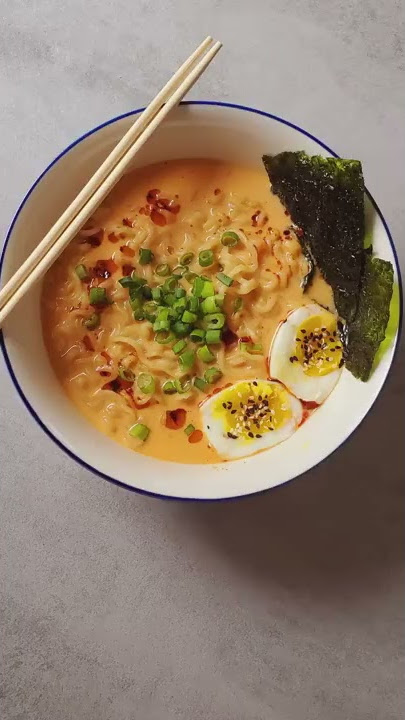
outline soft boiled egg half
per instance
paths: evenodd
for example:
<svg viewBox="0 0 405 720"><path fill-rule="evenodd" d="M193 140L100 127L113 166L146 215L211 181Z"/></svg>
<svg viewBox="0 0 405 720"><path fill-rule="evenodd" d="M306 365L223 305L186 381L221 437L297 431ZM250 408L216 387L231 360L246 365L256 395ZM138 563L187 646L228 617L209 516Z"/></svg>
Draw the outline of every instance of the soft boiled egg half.
<svg viewBox="0 0 405 720"><path fill-rule="evenodd" d="M242 380L228 387L204 401L201 406L201 411L204 429L209 442L223 459L234 459L250 455L273 446L287 439L302 422L302 403L289 393L280 383L267 380Z"/></svg>
<svg viewBox="0 0 405 720"><path fill-rule="evenodd" d="M291 312L277 330L270 349L269 364L270 377L280 381L297 397L305 401L312 401L319 404L323 402L335 386L340 376L343 363L343 351L337 327L337 317L317 304L313 303L301 307Z"/></svg>

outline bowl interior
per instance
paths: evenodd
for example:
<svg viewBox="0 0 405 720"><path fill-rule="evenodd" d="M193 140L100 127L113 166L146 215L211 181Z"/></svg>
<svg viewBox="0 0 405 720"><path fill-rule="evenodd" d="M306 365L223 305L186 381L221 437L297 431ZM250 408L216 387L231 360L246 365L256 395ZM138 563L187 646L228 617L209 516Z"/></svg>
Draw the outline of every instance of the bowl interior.
<svg viewBox="0 0 405 720"><path fill-rule="evenodd" d="M42 337L39 300L41 288L38 284L17 306L5 324L3 334L3 350L15 384L28 408L52 438L78 461L104 476L132 488L165 496L207 499L239 496L264 490L282 483L309 469L333 452L352 432L370 408L379 392L392 362L395 342L385 354L369 381L362 384L345 370L334 391L321 408L286 442L256 456L230 463L190 466L154 460L122 447L96 430L82 417L64 394L52 370ZM331 151L305 132L277 118L234 106L192 103L179 106L136 157L134 167L180 157L200 157L217 158L242 164L261 165L261 154L303 149L311 154L331 155ZM4 253L1 278L4 283L24 260L135 119L131 114L112 121L86 135L62 153L37 181L20 208L10 230ZM375 252L397 267L391 242L382 218L367 197L366 218L368 229L372 231Z"/></svg>

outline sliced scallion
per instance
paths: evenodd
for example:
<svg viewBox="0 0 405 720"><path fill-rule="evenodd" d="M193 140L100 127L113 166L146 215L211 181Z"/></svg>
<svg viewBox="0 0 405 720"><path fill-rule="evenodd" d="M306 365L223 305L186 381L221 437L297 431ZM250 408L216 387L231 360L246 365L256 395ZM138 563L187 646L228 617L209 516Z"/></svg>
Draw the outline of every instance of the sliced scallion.
<svg viewBox="0 0 405 720"><path fill-rule="evenodd" d="M205 370L204 374L204 378L206 382L211 384L215 383L219 380L220 380L223 375L222 371L218 368L216 367L212 367Z"/></svg>
<svg viewBox="0 0 405 720"><path fill-rule="evenodd" d="M172 332L168 330L162 330L156 332L154 339L156 342L162 345L172 343L175 338Z"/></svg>
<svg viewBox="0 0 405 720"><path fill-rule="evenodd" d="M87 269L85 265L84 264L80 264L75 267L75 271L77 276L81 281L85 281L89 279L89 274Z"/></svg>
<svg viewBox="0 0 405 720"><path fill-rule="evenodd" d="M135 374L129 369L124 368L122 365L119 365L118 370L119 377L128 382L132 382L132 384L135 380Z"/></svg>
<svg viewBox="0 0 405 720"><path fill-rule="evenodd" d="M134 424L129 430L129 434L133 437L142 441L145 441L148 437L150 433L150 429L145 425L141 423Z"/></svg>
<svg viewBox="0 0 405 720"><path fill-rule="evenodd" d="M177 337L184 337L189 334L190 330L190 325L189 325L185 323L180 320L179 320L175 322L174 322L172 326L173 331Z"/></svg>
<svg viewBox="0 0 405 720"><path fill-rule="evenodd" d="M185 273L183 277L187 280L190 284L194 282L195 278L197 277L196 273L189 271Z"/></svg>
<svg viewBox="0 0 405 720"><path fill-rule="evenodd" d="M177 299L182 298L186 296L186 292L184 288L180 287L177 287L174 292L175 295Z"/></svg>
<svg viewBox="0 0 405 720"><path fill-rule="evenodd" d="M94 287L90 288L89 295L89 304L97 306L102 306L108 304L109 302L107 295L106 288Z"/></svg>
<svg viewBox="0 0 405 720"><path fill-rule="evenodd" d="M209 329L220 329L224 326L226 319L225 315L222 313L211 313L204 316L204 325Z"/></svg>
<svg viewBox="0 0 405 720"><path fill-rule="evenodd" d="M178 283L177 278L176 278L172 276L168 278L164 281L163 288L163 292L165 293L169 293L173 292L176 288Z"/></svg>
<svg viewBox="0 0 405 720"><path fill-rule="evenodd" d="M173 346L173 352L177 355L178 355L186 348L187 344L185 340L181 339L182 340L178 340Z"/></svg>
<svg viewBox="0 0 405 720"><path fill-rule="evenodd" d="M198 348L197 353L198 358L201 360L206 363L211 362L215 359L215 356L211 351L207 345L203 345L202 347Z"/></svg>
<svg viewBox="0 0 405 720"><path fill-rule="evenodd" d="M143 372L138 375L137 380L137 384L140 391L146 394L154 394L156 385L154 377L148 373Z"/></svg>
<svg viewBox="0 0 405 720"><path fill-rule="evenodd" d="M228 287L230 287L233 283L233 279L225 274L221 272L216 275L217 278L220 282Z"/></svg>
<svg viewBox="0 0 405 720"><path fill-rule="evenodd" d="M204 280L204 285L202 289L201 296L202 298L206 298L215 295L215 291L214 286L212 281L208 280Z"/></svg>
<svg viewBox="0 0 405 720"><path fill-rule="evenodd" d="M184 350L179 356L179 362L182 369L187 370L193 367L195 360L195 354L194 350Z"/></svg>
<svg viewBox="0 0 405 720"><path fill-rule="evenodd" d="M100 315L97 313L93 313L92 315L83 321L83 323L87 329L91 330L95 329L99 326L100 322Z"/></svg>
<svg viewBox="0 0 405 720"><path fill-rule="evenodd" d="M194 258L194 253L192 252L186 252L188 253L184 253L180 258L179 261L181 265L186 266L190 265L190 264Z"/></svg>
<svg viewBox="0 0 405 720"><path fill-rule="evenodd" d="M204 314L208 314L217 313L221 309L223 302L223 296L219 295L215 295L206 298L202 301L201 305L201 309Z"/></svg>
<svg viewBox="0 0 405 720"><path fill-rule="evenodd" d="M164 394L175 394L177 391L174 382L170 380L163 382L162 389Z"/></svg>
<svg viewBox="0 0 405 720"><path fill-rule="evenodd" d="M141 293L144 299L148 300L152 299L152 293L151 289L148 285L144 285L141 289Z"/></svg>
<svg viewBox="0 0 405 720"><path fill-rule="evenodd" d="M250 343L248 347L247 352L250 354L262 354L263 352L263 345L260 343Z"/></svg>
<svg viewBox="0 0 405 720"><path fill-rule="evenodd" d="M162 288L159 286L152 288L152 292L151 290L153 300L159 303L160 301L161 303L163 293L162 292Z"/></svg>
<svg viewBox="0 0 405 720"><path fill-rule="evenodd" d="M165 264L158 264L155 269L155 273L160 277L164 277L168 276L171 272L170 267L168 264L164 263Z"/></svg>
<svg viewBox="0 0 405 720"><path fill-rule="evenodd" d="M197 298L201 297L201 294L204 287L205 282L203 278L196 276L193 282L192 294Z"/></svg>
<svg viewBox="0 0 405 720"><path fill-rule="evenodd" d="M208 267L213 264L214 260L214 253L210 250L204 250L199 253L199 262L200 266L204 267Z"/></svg>
<svg viewBox="0 0 405 720"><path fill-rule="evenodd" d="M195 377L193 381L194 386L198 388L202 392L206 391L208 387L208 383L203 379L198 377Z"/></svg>
<svg viewBox="0 0 405 720"><path fill-rule="evenodd" d="M239 237L237 233L233 231L225 231L222 236L221 238L221 242L223 246L229 247L233 247L237 245L239 241Z"/></svg>
<svg viewBox="0 0 405 720"><path fill-rule="evenodd" d="M192 342L200 344L200 343L204 343L205 339L205 331L201 329L195 328L190 333L190 339Z"/></svg>
<svg viewBox="0 0 405 720"><path fill-rule="evenodd" d="M211 344L216 344L220 342L221 340L221 330L219 329L208 329L206 332L205 336L205 340L206 344L210 345Z"/></svg>
<svg viewBox="0 0 405 720"><path fill-rule="evenodd" d="M140 248L139 251L139 264L141 265L145 265L149 264L153 261L154 257L154 255L152 251L148 248Z"/></svg>
<svg viewBox="0 0 405 720"><path fill-rule="evenodd" d="M174 381L175 387L178 393L182 394L188 392L191 388L191 380L189 376L187 375L180 379L177 379Z"/></svg>
<svg viewBox="0 0 405 720"><path fill-rule="evenodd" d="M195 313L190 312L189 310L185 310L182 316L182 321L190 324L196 322L197 318L197 314Z"/></svg>
<svg viewBox="0 0 405 720"><path fill-rule="evenodd" d="M187 436L190 436L194 431L196 429L194 425L192 424L188 424L184 431Z"/></svg>

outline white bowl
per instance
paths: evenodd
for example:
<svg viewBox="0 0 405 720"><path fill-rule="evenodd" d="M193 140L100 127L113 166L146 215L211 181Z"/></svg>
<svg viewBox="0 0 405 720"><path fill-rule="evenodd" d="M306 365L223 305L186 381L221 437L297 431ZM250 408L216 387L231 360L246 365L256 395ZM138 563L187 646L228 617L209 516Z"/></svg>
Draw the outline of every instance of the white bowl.
<svg viewBox="0 0 405 720"><path fill-rule="evenodd" d="M6 322L3 330L2 347L7 366L16 389L32 416L49 436L76 461L106 479L131 489L166 497L201 499L215 499L241 496L263 491L281 484L307 471L328 456L348 438L371 408L388 374L395 350L396 340L385 354L369 381L363 384L345 370L334 392L309 420L287 441L258 455L234 462L214 465L184 465L151 459L121 446L99 432L82 417L63 392L52 370L43 341L40 320L40 287L38 284L17 306ZM136 166L179 157L214 157L239 163L260 165L262 154L302 149L311 154L335 155L332 150L307 132L280 118L248 108L228 104L192 102L182 105L172 113L139 154ZM134 120L137 111L114 119L87 133L61 153L35 182L20 206L9 230L0 265L3 283L14 272L73 198L102 160ZM366 209L367 224L372 230L375 253L393 263L399 282L399 271L394 246L386 223L373 199L367 194Z"/></svg>

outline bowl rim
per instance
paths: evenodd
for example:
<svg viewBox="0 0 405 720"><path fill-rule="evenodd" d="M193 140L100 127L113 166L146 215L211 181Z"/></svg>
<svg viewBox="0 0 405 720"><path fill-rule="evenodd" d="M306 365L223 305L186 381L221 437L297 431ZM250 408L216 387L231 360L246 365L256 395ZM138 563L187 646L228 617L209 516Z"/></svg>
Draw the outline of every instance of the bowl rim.
<svg viewBox="0 0 405 720"><path fill-rule="evenodd" d="M240 499L264 494L281 487L286 483L261 490L240 495L217 498L197 498L167 495L138 488L129 485L95 468L77 455L62 443L45 424L32 406L22 389L14 372L7 350L3 332L0 328L0 346L9 375L16 391L29 413L48 437L67 455L83 468L121 488L143 495L156 498L186 502L221 502ZM310 468L317 467L328 459L346 443L347 443L363 422L381 395L388 377L397 358L403 317L403 293L401 273L397 252L389 227L378 205L369 191L365 187L365 193L382 223L390 244L394 258L398 281L399 303L399 314L397 334L391 362L379 392L369 409L361 419L352 432L330 453ZM0 256L0 281L7 249L14 227L23 208L34 190L51 168L65 155L73 148L85 139L102 129L118 121L141 113L146 108L142 107L113 117L82 134L59 153L47 166L37 178L26 193L17 209L7 232ZM334 157L340 157L328 145L311 133L292 122L274 114L248 106L229 102L202 100L181 101L180 105L189 106L203 106L222 107L256 114L270 119L292 128L315 142ZM286 482L291 482L310 470L305 470Z"/></svg>

